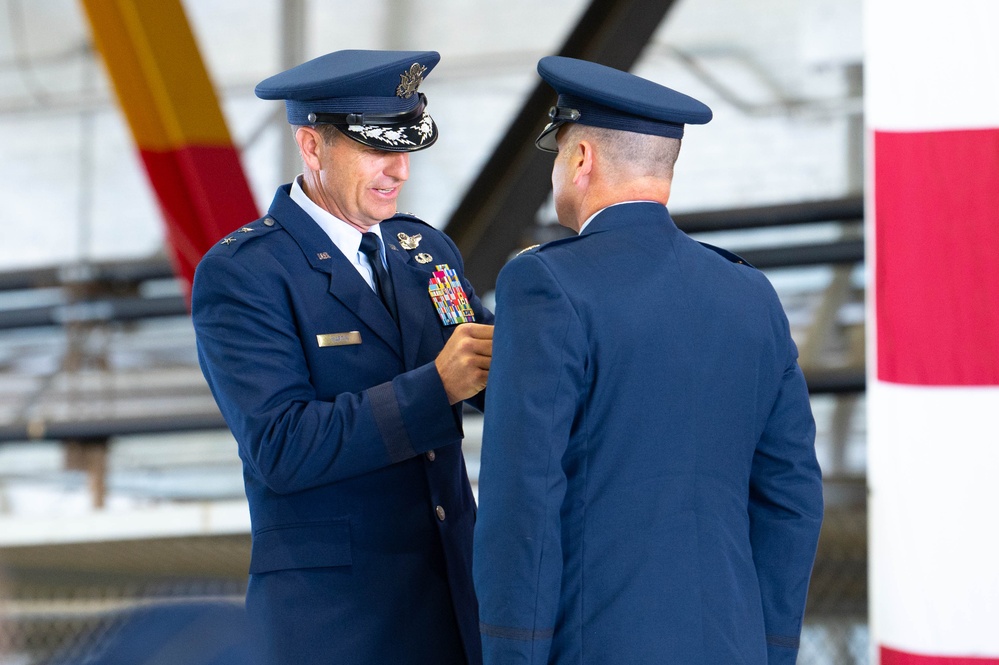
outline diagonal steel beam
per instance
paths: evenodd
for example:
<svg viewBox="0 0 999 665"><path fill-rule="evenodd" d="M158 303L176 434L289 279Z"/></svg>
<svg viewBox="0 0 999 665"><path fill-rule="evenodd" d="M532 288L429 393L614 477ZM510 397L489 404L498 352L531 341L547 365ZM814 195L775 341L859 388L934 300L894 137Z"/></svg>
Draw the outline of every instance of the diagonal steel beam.
<svg viewBox="0 0 999 665"><path fill-rule="evenodd" d="M547 121L547 113L555 99L554 92L540 79L509 128L453 213L445 228L462 252L466 263L465 272L479 292L484 293L493 289L498 272L514 251L530 243L528 231L534 224L536 215L549 193L552 156L535 148L534 141ZM623 70L631 68L676 0L593 0L557 54L593 61Z"/></svg>
<svg viewBox="0 0 999 665"><path fill-rule="evenodd" d="M162 213L175 270L189 288L195 268L204 253L230 230L258 216L255 202L208 73L181 0L79 0L91 25L95 45L102 56Z"/></svg>

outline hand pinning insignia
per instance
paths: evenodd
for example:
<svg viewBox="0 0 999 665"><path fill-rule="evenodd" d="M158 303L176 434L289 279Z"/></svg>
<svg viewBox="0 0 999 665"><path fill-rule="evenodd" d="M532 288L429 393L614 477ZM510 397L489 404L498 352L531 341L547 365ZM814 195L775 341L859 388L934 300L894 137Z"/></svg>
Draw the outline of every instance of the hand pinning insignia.
<svg viewBox="0 0 999 665"><path fill-rule="evenodd" d="M417 248L422 238L422 234L417 234L413 236L410 236L405 233L399 232L397 237L402 247L407 250L412 250Z"/></svg>
<svg viewBox="0 0 999 665"><path fill-rule="evenodd" d="M235 243L235 238L231 237L228 237L219 242L223 245L228 245L233 243L234 241Z"/></svg>
<svg viewBox="0 0 999 665"><path fill-rule="evenodd" d="M423 75L427 68L417 63L413 63L408 71L404 72L400 75L401 81L396 90L396 95L401 98L407 99L413 95L417 90L423 79Z"/></svg>
<svg viewBox="0 0 999 665"><path fill-rule="evenodd" d="M423 264L429 263L434 260L431 255L424 253L419 253L414 257L417 262Z"/></svg>

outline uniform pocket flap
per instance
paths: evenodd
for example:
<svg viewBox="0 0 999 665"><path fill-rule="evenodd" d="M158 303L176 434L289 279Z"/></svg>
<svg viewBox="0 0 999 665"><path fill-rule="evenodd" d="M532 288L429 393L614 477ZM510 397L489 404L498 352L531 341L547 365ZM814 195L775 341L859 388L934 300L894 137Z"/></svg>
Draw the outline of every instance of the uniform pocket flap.
<svg viewBox="0 0 999 665"><path fill-rule="evenodd" d="M287 569L345 566L351 564L350 529L348 519L270 527L253 533L250 573L254 574Z"/></svg>

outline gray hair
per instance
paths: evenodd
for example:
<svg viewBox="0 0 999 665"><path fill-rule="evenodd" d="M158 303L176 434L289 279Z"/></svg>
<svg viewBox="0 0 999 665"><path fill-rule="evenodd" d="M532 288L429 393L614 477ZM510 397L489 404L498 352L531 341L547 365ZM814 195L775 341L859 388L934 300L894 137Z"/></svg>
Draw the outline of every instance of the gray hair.
<svg viewBox="0 0 999 665"><path fill-rule="evenodd" d="M606 165L613 175L623 177L648 176L672 180L675 163L679 154L681 143L680 139L643 134L584 125L573 123L566 129L565 138L572 141L587 139L599 146Z"/></svg>
<svg viewBox="0 0 999 665"><path fill-rule="evenodd" d="M292 133L294 136L301 127L309 127L318 132L327 146L333 143L336 138L341 132L333 125L326 123L320 123L313 125L292 125Z"/></svg>

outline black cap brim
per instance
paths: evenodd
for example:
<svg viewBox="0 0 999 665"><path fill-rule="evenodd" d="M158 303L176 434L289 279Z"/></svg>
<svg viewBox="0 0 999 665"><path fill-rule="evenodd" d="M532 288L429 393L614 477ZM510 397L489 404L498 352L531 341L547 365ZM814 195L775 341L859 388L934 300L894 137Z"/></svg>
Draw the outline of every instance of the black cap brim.
<svg viewBox="0 0 999 665"><path fill-rule="evenodd" d="M558 153L557 136L558 131L567 121L554 121L549 123L542 131L535 141L536 148L546 152L554 153Z"/></svg>
<svg viewBox="0 0 999 665"><path fill-rule="evenodd" d="M364 145L380 150L391 152L412 152L424 149L434 144L438 137L438 130L436 124L428 112L424 112L416 123L396 126L388 125L350 125L336 124L337 129L350 138Z"/></svg>

